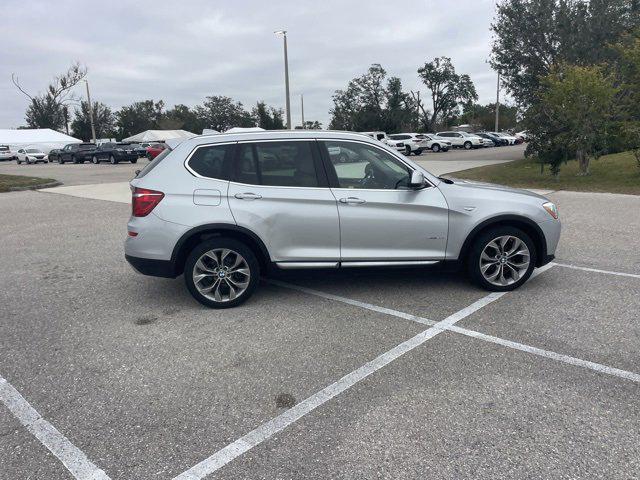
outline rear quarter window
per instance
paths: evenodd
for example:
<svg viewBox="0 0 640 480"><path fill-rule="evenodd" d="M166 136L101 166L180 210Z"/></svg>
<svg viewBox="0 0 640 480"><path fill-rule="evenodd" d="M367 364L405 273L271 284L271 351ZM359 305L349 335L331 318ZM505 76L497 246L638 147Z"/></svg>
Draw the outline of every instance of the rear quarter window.
<svg viewBox="0 0 640 480"><path fill-rule="evenodd" d="M228 176L229 167L235 148L235 144L222 145L202 146L197 148L192 154L187 163L190 170L203 177L224 180L228 180Z"/></svg>
<svg viewBox="0 0 640 480"><path fill-rule="evenodd" d="M135 178L141 178L148 174L151 170L155 168L164 158L168 156L172 149L167 148L157 156L142 169L138 173Z"/></svg>

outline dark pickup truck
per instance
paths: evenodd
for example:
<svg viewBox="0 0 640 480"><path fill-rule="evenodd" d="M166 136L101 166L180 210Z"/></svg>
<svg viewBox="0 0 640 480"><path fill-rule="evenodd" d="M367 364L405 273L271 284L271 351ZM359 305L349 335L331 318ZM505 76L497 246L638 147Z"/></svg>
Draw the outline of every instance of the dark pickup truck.
<svg viewBox="0 0 640 480"><path fill-rule="evenodd" d="M139 157L147 153L136 144L125 143L121 142L108 142L100 145L94 150L91 158L93 163L97 164L103 161L108 161L112 164L116 164L122 161L127 161L132 163L136 163Z"/></svg>
<svg viewBox="0 0 640 480"><path fill-rule="evenodd" d="M96 149L96 145L92 143L77 143L73 144L68 144L63 148L54 152L53 159L50 156L50 161L57 160L58 163L62 164L68 162L79 163L83 163L92 159L93 153Z"/></svg>

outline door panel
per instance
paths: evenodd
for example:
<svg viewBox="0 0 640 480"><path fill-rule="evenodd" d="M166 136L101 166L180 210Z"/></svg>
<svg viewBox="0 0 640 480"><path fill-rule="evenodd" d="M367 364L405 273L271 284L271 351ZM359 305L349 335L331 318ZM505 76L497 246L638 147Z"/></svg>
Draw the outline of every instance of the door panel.
<svg viewBox="0 0 640 480"><path fill-rule="evenodd" d="M445 255L448 226L448 209L444 197L436 187L431 187L420 190L374 190L332 189L337 199L340 219L341 239L341 259L345 261L368 260L402 260L443 259ZM340 199L354 197L344 204Z"/></svg>
<svg viewBox="0 0 640 480"><path fill-rule="evenodd" d="M326 141L322 143L326 166L334 195L338 202L341 237L341 261L387 261L443 259L445 255L448 229L448 209L444 197L438 189L430 185L420 189L409 188L412 167L385 149L365 142L347 141Z"/></svg>
<svg viewBox="0 0 640 480"><path fill-rule="evenodd" d="M268 248L273 261L338 261L340 253L340 239L338 213L335 199L329 188L320 186L317 168L321 166L315 142L305 141L248 142L239 144L234 181L229 183L228 200L236 223L251 230L259 236Z"/></svg>

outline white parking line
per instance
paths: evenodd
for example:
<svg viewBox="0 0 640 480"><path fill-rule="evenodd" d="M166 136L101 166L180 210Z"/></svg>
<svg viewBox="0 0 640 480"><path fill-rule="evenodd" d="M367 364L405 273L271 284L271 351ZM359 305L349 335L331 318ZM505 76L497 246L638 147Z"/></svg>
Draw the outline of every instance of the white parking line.
<svg viewBox="0 0 640 480"><path fill-rule="evenodd" d="M74 445L50 423L43 419L40 415L8 381L0 376L0 399L20 422L32 434L55 456L62 462L74 478L81 480L110 480L107 475L87 458L85 454Z"/></svg>
<svg viewBox="0 0 640 480"><path fill-rule="evenodd" d="M452 325L446 329L460 334L521 351L548 358L565 363L593 370L597 372L610 375L640 383L640 374L577 358L532 346L489 335L476 331ZM355 301L348 298L330 294L280 281L269 280L270 283L291 289L357 306L363 308L428 325L437 325L434 321L407 313L381 307L363 302ZM532 279L548 270L554 266L564 266L559 264L551 263L533 271Z"/></svg>
<svg viewBox="0 0 640 480"><path fill-rule="evenodd" d="M636 278L640 278L640 274L634 274L630 273L598 269L586 267L582 267L573 265L566 264L553 262L552 264L560 267L591 272L606 274L627 277Z"/></svg>
<svg viewBox="0 0 640 480"><path fill-rule="evenodd" d="M199 480L216 471L244 453L268 439L317 408L406 353L423 344L428 340L445 331L456 323L504 295L504 293L491 293L463 309L455 313L381 355L304 400L275 418L263 424L176 477L173 480ZM334 297L335 301L341 297Z"/></svg>

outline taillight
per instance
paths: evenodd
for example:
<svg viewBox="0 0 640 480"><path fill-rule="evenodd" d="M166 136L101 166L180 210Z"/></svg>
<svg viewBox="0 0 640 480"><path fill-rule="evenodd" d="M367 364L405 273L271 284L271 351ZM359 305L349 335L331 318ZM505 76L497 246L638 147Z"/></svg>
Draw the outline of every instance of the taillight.
<svg viewBox="0 0 640 480"><path fill-rule="evenodd" d="M165 194L159 191L135 187L132 192L132 215L136 217L143 217L148 215L160 202Z"/></svg>

